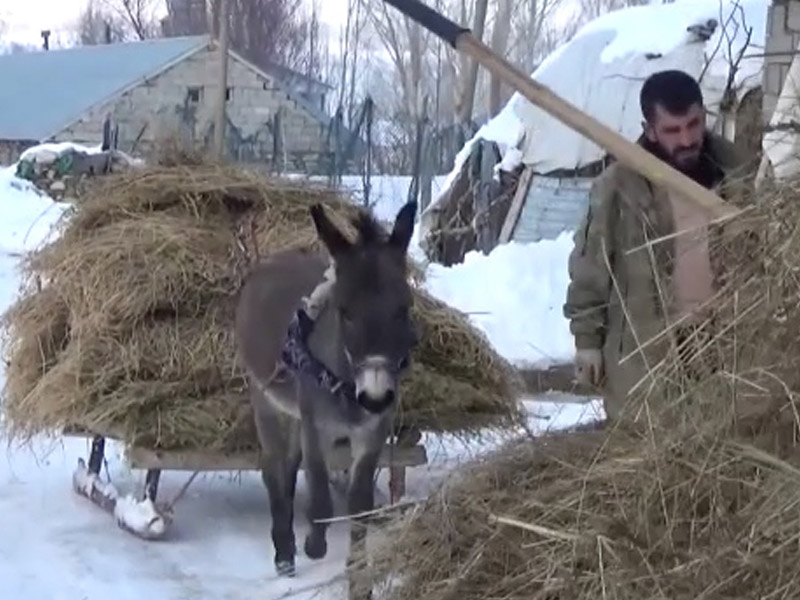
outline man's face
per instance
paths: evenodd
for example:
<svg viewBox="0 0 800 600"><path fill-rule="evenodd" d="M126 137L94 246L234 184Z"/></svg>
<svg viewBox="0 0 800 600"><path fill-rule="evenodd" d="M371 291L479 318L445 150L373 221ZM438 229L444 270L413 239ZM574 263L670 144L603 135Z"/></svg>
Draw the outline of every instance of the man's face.
<svg viewBox="0 0 800 600"><path fill-rule="evenodd" d="M657 104L652 122L644 122L645 133L650 142L658 144L667 159L677 168L683 170L693 167L697 162L701 154L706 126L704 108L699 104L692 105L684 115L673 115Z"/></svg>

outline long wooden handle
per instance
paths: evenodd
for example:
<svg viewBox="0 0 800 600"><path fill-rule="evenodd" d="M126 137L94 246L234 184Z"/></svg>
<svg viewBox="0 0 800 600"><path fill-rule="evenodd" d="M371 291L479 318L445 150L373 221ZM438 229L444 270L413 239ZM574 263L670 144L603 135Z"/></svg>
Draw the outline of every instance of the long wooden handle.
<svg viewBox="0 0 800 600"><path fill-rule="evenodd" d="M479 40L467 29L456 24L418 0L384 0L461 52L465 53L513 88L538 107L603 148L621 162L656 184L662 184L683 195L707 211L715 218L729 218L739 213L737 209L725 203L721 198L661 160L560 97L547 87L536 81L512 65ZM542 140L538 143L548 143L548 140Z"/></svg>

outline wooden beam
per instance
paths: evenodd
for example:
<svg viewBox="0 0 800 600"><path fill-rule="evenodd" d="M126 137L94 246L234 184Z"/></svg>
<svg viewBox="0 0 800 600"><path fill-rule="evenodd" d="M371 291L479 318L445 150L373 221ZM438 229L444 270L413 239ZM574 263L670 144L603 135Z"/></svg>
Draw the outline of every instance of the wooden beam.
<svg viewBox="0 0 800 600"><path fill-rule="evenodd" d="M525 202L526 197L532 181L534 173L533 167L527 165L520 176L515 194L502 227L498 240L498 244L504 244L511 240Z"/></svg>
<svg viewBox="0 0 800 600"><path fill-rule="evenodd" d="M228 15L227 0L220 0L219 13L219 33L218 42L219 62L218 85L219 85L215 118L214 139L214 152L218 160L222 160L224 156L226 120L227 87L228 75L228 51L229 47L228 36Z"/></svg>
<svg viewBox="0 0 800 600"><path fill-rule="evenodd" d="M137 469L158 469L164 471L243 471L260 470L259 453L254 451L232 454L192 451L161 451L138 447L132 447L127 450L127 458L131 467ZM427 464L427 454L424 446L400 447L393 447L386 445L379 461L379 469L395 466L407 467ZM350 446L342 446L335 449L328 457L330 471L339 471L347 469L350 465Z"/></svg>

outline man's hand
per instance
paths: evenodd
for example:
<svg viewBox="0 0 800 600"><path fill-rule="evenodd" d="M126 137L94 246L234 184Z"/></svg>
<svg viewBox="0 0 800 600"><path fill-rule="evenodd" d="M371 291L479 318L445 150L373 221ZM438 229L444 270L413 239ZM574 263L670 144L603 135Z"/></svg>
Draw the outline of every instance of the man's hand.
<svg viewBox="0 0 800 600"><path fill-rule="evenodd" d="M600 349L581 349L576 351L575 358L575 375L579 384L584 385L591 385L598 386L603 378L604 372L603 357Z"/></svg>

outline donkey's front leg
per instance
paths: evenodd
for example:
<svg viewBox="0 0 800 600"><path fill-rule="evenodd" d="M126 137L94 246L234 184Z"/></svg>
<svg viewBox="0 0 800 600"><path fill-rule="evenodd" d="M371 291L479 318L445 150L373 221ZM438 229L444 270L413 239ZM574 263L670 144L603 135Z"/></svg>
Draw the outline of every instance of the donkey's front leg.
<svg viewBox="0 0 800 600"><path fill-rule="evenodd" d="M351 446L352 460L348 493L348 509L351 516L360 513L372 511L374 507L375 475L383 449L391 429L391 417L386 416L371 429L362 430L356 435L351 436L350 442Z"/></svg>
<svg viewBox="0 0 800 600"><path fill-rule="evenodd" d="M369 516L356 516L362 513L372 511L374 507L375 475L386 438L389 432L389 427L379 427L365 435L351 437L351 448L353 460L348 492L348 511L351 516L350 547L347 563L349 568L366 561L366 538ZM350 600L369 600L372 596L370 581L363 581L354 575L357 570L350 573Z"/></svg>
<svg viewBox="0 0 800 600"><path fill-rule="evenodd" d="M348 491L348 511L351 516L351 551L357 550L356 546L363 541L366 535L365 522L369 518L355 516L361 513L372 511L374 507L375 475L386 436L377 431L367 437L351 437L351 443L353 462L351 466L351 474Z"/></svg>
<svg viewBox="0 0 800 600"><path fill-rule="evenodd" d="M272 522L271 533L274 549L274 562L277 573L282 576L294 576L296 551L293 524L294 513L293 509L297 474L301 460L300 427L298 423L283 423L281 417L267 407L256 411L256 425L262 448L261 464L262 478L268 492Z"/></svg>
<svg viewBox="0 0 800 600"><path fill-rule="evenodd" d="M326 532L328 527L328 521L333 515L333 505L329 479L329 475L323 452L323 444L320 433L312 419L303 420L302 439L306 478L309 487L310 501L308 512L308 518L311 529L305 540L304 549L307 556L316 560L324 558L327 552Z"/></svg>

